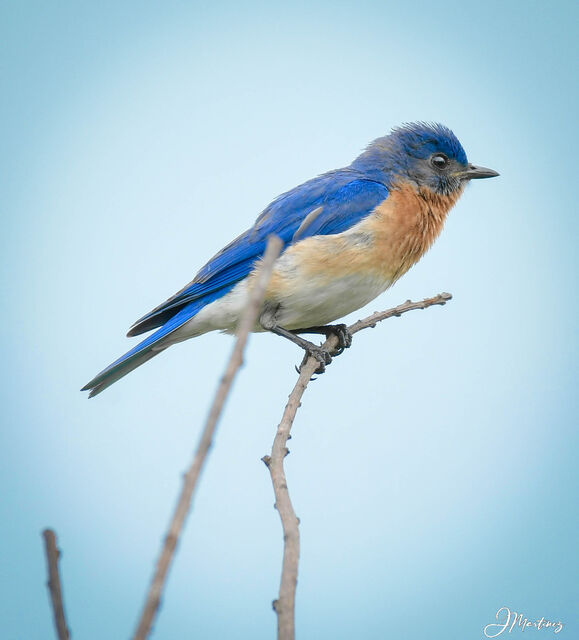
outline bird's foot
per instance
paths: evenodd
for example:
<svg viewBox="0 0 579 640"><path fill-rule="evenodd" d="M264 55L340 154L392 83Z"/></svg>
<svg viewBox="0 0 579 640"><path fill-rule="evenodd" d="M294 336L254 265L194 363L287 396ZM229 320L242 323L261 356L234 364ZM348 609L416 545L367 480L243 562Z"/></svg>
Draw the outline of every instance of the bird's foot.
<svg viewBox="0 0 579 640"><path fill-rule="evenodd" d="M293 331L294 334L307 333L316 333L325 335L326 339L333 335L335 335L338 339L338 344L333 355L340 355L345 348L349 348L352 343L352 335L345 324L337 324L333 325L324 325L301 328Z"/></svg>
<svg viewBox="0 0 579 640"><path fill-rule="evenodd" d="M319 364L314 373L319 375L325 372L326 366L332 362L332 357L328 351L317 345L311 344L311 346L305 347L305 353L301 363L296 369L300 374L302 368L310 357L311 356L317 360Z"/></svg>
<svg viewBox="0 0 579 640"><path fill-rule="evenodd" d="M333 355L340 355L345 349L350 347L352 343L352 334L348 330L347 325L343 324L338 324L334 325L327 325L328 330L326 336L328 337L333 334L338 338L338 345L336 353Z"/></svg>

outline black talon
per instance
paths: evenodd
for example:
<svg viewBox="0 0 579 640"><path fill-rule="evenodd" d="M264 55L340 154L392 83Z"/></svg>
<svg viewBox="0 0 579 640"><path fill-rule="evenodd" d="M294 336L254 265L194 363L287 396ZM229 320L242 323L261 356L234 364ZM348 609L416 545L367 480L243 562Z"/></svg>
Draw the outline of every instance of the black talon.
<svg viewBox="0 0 579 640"><path fill-rule="evenodd" d="M317 374L321 374L325 372L326 365L328 365L332 362L332 358L330 354L324 349L320 347L313 345L313 347L309 347L306 351L306 355L305 360L311 355L319 362L319 367L313 372Z"/></svg>
<svg viewBox="0 0 579 640"><path fill-rule="evenodd" d="M335 325L327 325L330 330L327 334L333 333L336 335L339 341L339 353L342 353L345 348L349 348L352 343L352 335L345 324L339 324Z"/></svg>
<svg viewBox="0 0 579 640"><path fill-rule="evenodd" d="M299 368L295 367L299 374L302 368L309 358L311 356L317 360L319 364L314 373L319 375L325 372L326 365L330 364L332 360L332 356L324 349L316 345L312 345L304 349L305 353Z"/></svg>
<svg viewBox="0 0 579 640"><path fill-rule="evenodd" d="M299 368L296 364L294 367L297 373L301 375L301 369L305 363L308 359L310 354L308 353L307 352L301 362ZM315 374L323 373L323 371L320 371L320 367L318 367L314 373ZM310 382L316 380L317 378L313 377L310 377Z"/></svg>

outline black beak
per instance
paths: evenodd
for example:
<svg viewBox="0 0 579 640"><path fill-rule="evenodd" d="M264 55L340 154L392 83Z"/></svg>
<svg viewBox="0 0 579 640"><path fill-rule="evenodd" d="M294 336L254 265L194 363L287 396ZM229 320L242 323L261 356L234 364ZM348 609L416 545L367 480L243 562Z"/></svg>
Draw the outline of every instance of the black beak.
<svg viewBox="0 0 579 640"><path fill-rule="evenodd" d="M470 164L466 170L460 174L462 178L471 179L478 179L494 177L501 175L499 173L489 168L481 167Z"/></svg>

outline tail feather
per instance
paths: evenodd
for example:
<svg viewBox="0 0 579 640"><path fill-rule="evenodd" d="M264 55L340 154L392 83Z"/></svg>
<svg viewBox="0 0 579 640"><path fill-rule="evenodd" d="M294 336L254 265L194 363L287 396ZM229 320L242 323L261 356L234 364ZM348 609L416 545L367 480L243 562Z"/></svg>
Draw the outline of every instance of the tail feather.
<svg viewBox="0 0 579 640"><path fill-rule="evenodd" d="M235 283L215 291L211 291L203 297L190 302L185 307L181 308L156 331L102 371L83 387L80 391L90 391L89 398L93 397L168 347L174 342L170 335L190 320L202 309L210 303L220 298L231 290ZM138 333L148 330L142 327L139 321L133 330L139 326ZM135 331L131 330L128 335L135 335ZM146 316L141 320L145 320L150 316Z"/></svg>
<svg viewBox="0 0 579 640"><path fill-rule="evenodd" d="M99 374L80 390L83 391L90 391L88 398L96 396L111 385L168 347L164 347L155 350L151 348L146 349L142 352L134 355L115 365L112 365Z"/></svg>
<svg viewBox="0 0 579 640"><path fill-rule="evenodd" d="M93 397L171 345L170 335L194 316L205 304L197 300L196 304L192 303L183 309L156 331L99 373L80 390L82 391L90 391L89 398Z"/></svg>

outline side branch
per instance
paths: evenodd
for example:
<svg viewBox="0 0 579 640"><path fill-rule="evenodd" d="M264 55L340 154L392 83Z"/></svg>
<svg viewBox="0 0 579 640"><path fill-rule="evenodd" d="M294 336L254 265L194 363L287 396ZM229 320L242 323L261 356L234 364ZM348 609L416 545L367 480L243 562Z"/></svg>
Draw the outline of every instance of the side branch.
<svg viewBox="0 0 579 640"><path fill-rule="evenodd" d="M377 323L392 317L398 317L409 311L424 309L431 306L438 305L444 305L453 298L450 293L443 292L433 297L425 299L421 301L415 302L408 300L404 303L388 310L380 312L376 312L364 319L360 320L348 327L349 332L353 334L367 328L374 328Z"/></svg>
<svg viewBox="0 0 579 640"><path fill-rule="evenodd" d="M283 463L285 457L289 452L287 445L293 423L303 395L319 363L314 357L310 356L301 367L298 379L290 395L274 439L271 455L261 458L270 471L275 497L275 506L279 513L283 529L284 545L282 569L279 596L272 604L277 615L278 633L277 640L293 640L295 636L295 596L297 581L300 544L299 527L299 520L295 514L289 494ZM443 305L453 297L448 293L442 293L436 296L417 302L408 301L394 308L374 314L349 326L348 331L353 334L367 328L375 327L377 323L389 318L399 316L411 310L423 309L435 305ZM332 334L321 346L332 354L337 353L338 337Z"/></svg>
<svg viewBox="0 0 579 640"><path fill-rule="evenodd" d="M219 385L192 462L184 477L183 486L159 556L143 610L133 640L145 640L150 632L154 618L158 610L167 575L192 499L202 468L212 443L217 423L237 372L243 362L243 354L249 333L256 322L275 261L280 253L283 242L277 237L271 235L254 285L250 294L249 300L237 328L237 338L227 366Z"/></svg>
<svg viewBox="0 0 579 640"><path fill-rule="evenodd" d="M45 529L42 533L44 539L48 573L48 580L47 585L49 590L56 632L59 640L69 640L70 636L65 617L63 599L58 564L60 556L60 552L57 546L57 541L55 532L50 529Z"/></svg>

